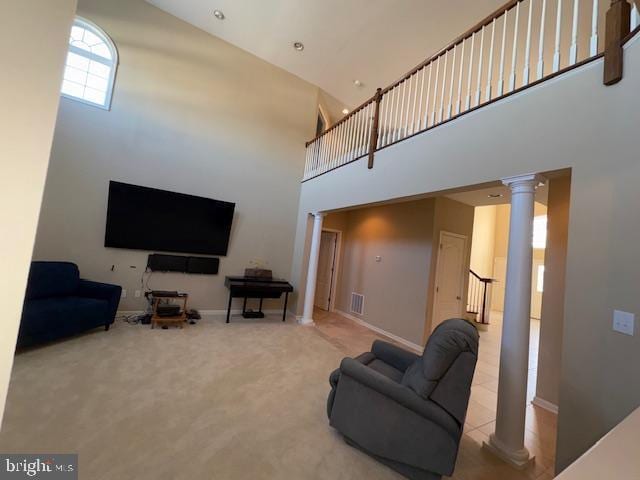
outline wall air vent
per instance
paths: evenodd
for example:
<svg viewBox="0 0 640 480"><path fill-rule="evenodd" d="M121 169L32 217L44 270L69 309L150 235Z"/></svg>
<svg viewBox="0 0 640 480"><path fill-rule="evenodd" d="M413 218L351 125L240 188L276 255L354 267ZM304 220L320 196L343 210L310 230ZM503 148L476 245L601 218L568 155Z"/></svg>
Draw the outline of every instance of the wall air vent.
<svg viewBox="0 0 640 480"><path fill-rule="evenodd" d="M352 292L351 301L351 312L359 315L363 315L364 307L364 295Z"/></svg>

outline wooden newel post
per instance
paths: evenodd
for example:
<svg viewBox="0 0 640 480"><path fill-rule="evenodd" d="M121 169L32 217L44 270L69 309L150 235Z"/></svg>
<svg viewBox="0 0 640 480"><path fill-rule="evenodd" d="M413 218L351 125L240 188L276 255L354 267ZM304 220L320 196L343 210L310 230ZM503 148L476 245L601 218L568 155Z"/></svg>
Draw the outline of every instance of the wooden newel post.
<svg viewBox="0 0 640 480"><path fill-rule="evenodd" d="M375 99L375 110L371 132L370 139L369 150L368 165L368 169L372 169L374 162L374 156L377 146L378 142L379 130L379 121L380 105L382 98L382 89L378 88L376 92Z"/></svg>
<svg viewBox="0 0 640 480"><path fill-rule="evenodd" d="M622 41L630 32L630 25L631 7L627 0L612 0L610 8L607 13L606 18L604 72L604 85L612 85L617 83L622 79L623 73L623 48Z"/></svg>

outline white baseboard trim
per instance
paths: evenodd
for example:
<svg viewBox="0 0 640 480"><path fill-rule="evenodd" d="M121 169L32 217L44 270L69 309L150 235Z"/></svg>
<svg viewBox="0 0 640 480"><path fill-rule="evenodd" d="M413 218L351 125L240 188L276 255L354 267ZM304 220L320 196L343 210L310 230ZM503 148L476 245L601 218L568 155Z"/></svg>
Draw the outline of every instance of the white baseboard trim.
<svg viewBox="0 0 640 480"><path fill-rule="evenodd" d="M363 320L345 312L336 309L335 312L344 317L379 334L395 341L420 354L424 351L424 347L407 340L368 323Z"/></svg>
<svg viewBox="0 0 640 480"><path fill-rule="evenodd" d="M556 405L552 403L537 396L535 396L531 403L535 406L539 407L552 413L557 415L559 411L559 407Z"/></svg>

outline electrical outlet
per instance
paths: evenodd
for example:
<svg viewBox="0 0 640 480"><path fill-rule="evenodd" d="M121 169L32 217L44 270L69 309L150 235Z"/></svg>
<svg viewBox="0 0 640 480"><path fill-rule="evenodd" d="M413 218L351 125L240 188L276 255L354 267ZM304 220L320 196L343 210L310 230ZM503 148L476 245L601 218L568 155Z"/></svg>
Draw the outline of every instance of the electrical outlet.
<svg viewBox="0 0 640 480"><path fill-rule="evenodd" d="M126 298L127 296L127 291L126 289L122 289L121 294L121 298Z"/></svg>
<svg viewBox="0 0 640 480"><path fill-rule="evenodd" d="M135 290L135 298L140 298L141 296L141 290Z"/></svg>
<svg viewBox="0 0 640 480"><path fill-rule="evenodd" d="M632 336L634 335L634 331L635 315L631 313L616 310L614 311L613 326L613 330L617 332Z"/></svg>

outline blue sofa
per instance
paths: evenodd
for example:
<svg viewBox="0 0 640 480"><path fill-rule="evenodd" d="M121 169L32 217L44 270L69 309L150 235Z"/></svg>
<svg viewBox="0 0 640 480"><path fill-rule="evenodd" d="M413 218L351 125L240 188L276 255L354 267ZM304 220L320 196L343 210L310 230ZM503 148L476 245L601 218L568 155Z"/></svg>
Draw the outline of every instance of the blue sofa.
<svg viewBox="0 0 640 480"><path fill-rule="evenodd" d="M106 284L80 279L77 265L67 262L32 262L28 282L18 339L18 347L23 347L71 336L101 326L107 330L114 321L122 290L120 286Z"/></svg>

